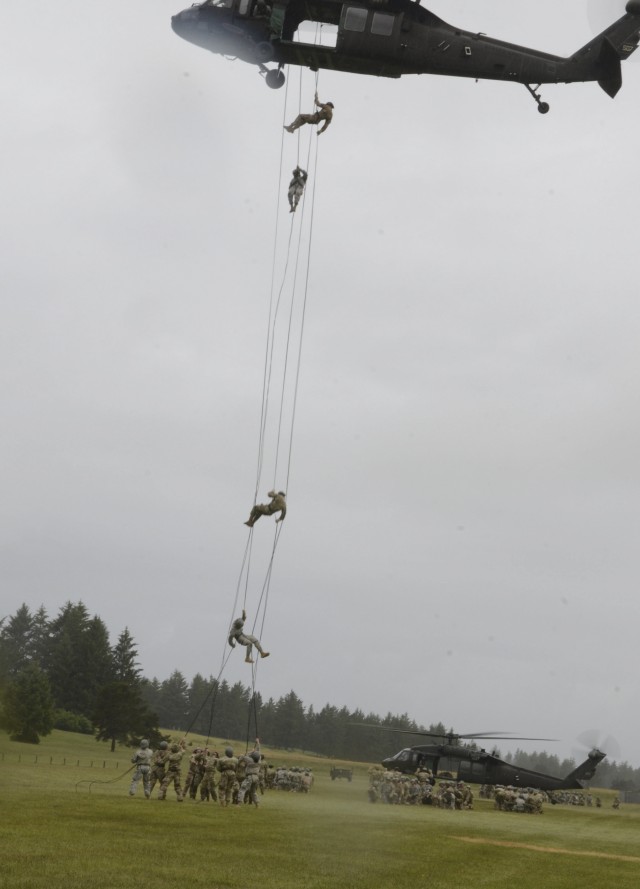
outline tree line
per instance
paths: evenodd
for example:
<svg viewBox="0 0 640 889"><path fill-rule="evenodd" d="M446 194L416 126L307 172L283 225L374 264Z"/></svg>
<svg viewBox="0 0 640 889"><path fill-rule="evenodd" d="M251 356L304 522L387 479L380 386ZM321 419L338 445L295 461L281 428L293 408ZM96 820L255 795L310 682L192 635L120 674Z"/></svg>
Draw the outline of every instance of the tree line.
<svg viewBox="0 0 640 889"><path fill-rule="evenodd" d="M136 744L143 736L156 743L161 737L159 726L170 732L192 732L209 737L252 740L258 735L267 746L301 750L332 758L375 763L417 740L392 734L389 729L408 731L425 730L406 714L384 716L327 704L322 709L306 706L293 690L277 699L266 700L246 686L196 674L190 682L177 669L165 680L143 677L134 640L126 626L112 646L105 623L98 616L90 616L84 604L67 602L55 617L49 618L43 607L32 613L26 604L0 625L0 725L14 739L35 743L54 728L95 734L97 740L110 742L112 751L117 743ZM577 763L544 753L527 754L519 750L504 759L537 771L564 777ZM598 785L623 789L640 786L640 771L627 764L603 761L598 768ZM443 737L454 731L437 722L426 729Z"/></svg>
<svg viewBox="0 0 640 889"><path fill-rule="evenodd" d="M142 694L143 681L133 638L126 627L121 633L115 644L111 645L106 625L98 616L91 617L83 603L67 602L51 620L43 607L32 613L24 603L13 616L3 619L0 631L0 726L8 731L13 740L36 743L55 728L94 734L98 740L110 741L112 751L118 742L129 743L145 735L154 740L160 739L157 718L144 701Z"/></svg>

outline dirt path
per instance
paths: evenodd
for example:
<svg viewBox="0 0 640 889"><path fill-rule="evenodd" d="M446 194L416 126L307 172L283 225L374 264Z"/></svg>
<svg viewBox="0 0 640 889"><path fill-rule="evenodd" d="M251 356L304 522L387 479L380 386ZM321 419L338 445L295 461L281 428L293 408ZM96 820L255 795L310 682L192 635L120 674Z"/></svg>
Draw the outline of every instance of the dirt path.
<svg viewBox="0 0 640 889"><path fill-rule="evenodd" d="M553 847L542 846L516 842L491 840L482 838L459 836L453 836L452 839L456 839L461 841L474 844L526 849L532 851L548 853L588 857L630 862L636 863L640 863L640 857L599 852L572 850Z"/></svg>

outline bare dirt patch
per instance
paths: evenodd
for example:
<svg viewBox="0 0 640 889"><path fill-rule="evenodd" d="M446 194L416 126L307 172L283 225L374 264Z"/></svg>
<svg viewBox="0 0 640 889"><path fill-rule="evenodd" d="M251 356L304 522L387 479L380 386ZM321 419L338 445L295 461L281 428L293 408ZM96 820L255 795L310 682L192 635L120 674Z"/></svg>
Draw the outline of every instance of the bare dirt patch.
<svg viewBox="0 0 640 889"><path fill-rule="evenodd" d="M464 842L481 845L489 845L502 847L517 848L546 853L605 859L629 862L640 863L640 857L592 851L573 850L554 847L542 846L517 842L493 840L475 837L453 836L452 838Z"/></svg>

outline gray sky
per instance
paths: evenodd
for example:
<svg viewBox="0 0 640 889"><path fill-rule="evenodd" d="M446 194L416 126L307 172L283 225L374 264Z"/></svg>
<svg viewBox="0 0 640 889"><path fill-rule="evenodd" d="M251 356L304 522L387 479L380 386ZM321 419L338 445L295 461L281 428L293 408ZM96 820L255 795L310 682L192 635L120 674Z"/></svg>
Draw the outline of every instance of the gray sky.
<svg viewBox="0 0 640 889"><path fill-rule="evenodd" d="M425 76L388 80L321 71L318 91L336 105L334 124L320 140L306 324L286 520L276 558L263 638L273 655L259 670L258 687L266 698L295 690L308 705L334 704L446 723L464 732L497 729L562 739L548 750L567 756L585 728L616 737L622 758L638 765L636 652L638 627L639 425L640 314L636 286L640 65L628 63L615 102L592 83L543 88L552 111L543 119L523 87ZM116 633L129 626L146 675L218 673L247 536L243 525L253 499L283 120L313 101L314 75L290 71L289 92L268 90L252 66L216 57L175 37L169 26L180 0L99 5L68 0L62 8L49 3L11 4L0 12L1 212L2 540L2 611L81 600ZM457 26L568 56L592 38L585 0L513 4L513 0L439 0L427 6ZM249 612L255 608L273 537L271 519L256 525ZM251 680L238 653L223 674L230 682ZM296 162L296 138L286 136L282 163L286 179ZM280 203L280 230L289 232L287 207Z"/></svg>

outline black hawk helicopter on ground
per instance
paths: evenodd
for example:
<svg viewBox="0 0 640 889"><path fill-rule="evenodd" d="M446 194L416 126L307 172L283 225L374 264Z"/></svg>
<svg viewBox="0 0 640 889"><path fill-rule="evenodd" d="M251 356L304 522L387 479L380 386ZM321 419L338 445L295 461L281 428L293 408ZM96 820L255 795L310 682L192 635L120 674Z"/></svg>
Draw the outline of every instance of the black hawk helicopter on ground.
<svg viewBox="0 0 640 889"><path fill-rule="evenodd" d="M496 754L460 742L466 740L554 740L511 737L504 732L478 733L462 735L455 734L443 735L432 732L395 729L385 729L397 733L434 737L442 743L408 747L383 760L382 765L387 769L413 774L420 768L430 770L436 778L450 778L468 783L536 788L545 791L580 789L593 778L598 765L607 755L595 748L589 752L587 759L563 779L520 767L502 760Z"/></svg>
<svg viewBox="0 0 640 889"><path fill-rule="evenodd" d="M204 0L172 17L172 29L181 37L212 52L256 64L270 87L279 89L285 82L284 65L305 66L316 72L319 68L397 78L405 74L437 74L482 79L510 81L524 85L534 98L541 113L547 113L549 106L536 91L541 84L596 81L609 96L614 97L622 85L621 62L635 51L640 40L640 0L627 0L626 14L572 56L565 58L526 48L453 27L419 5L421 0ZM296 32L304 20L338 27L335 47L293 40ZM267 62L276 62L277 68L266 69Z"/></svg>

